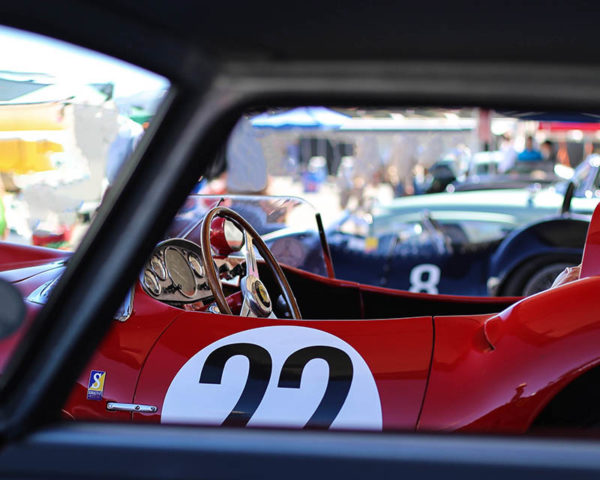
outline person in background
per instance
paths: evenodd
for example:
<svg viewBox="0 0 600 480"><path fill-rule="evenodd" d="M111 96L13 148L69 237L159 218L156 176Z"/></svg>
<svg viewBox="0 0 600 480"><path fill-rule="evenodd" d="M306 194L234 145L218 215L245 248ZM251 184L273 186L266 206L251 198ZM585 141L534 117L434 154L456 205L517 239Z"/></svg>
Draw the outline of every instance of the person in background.
<svg viewBox="0 0 600 480"><path fill-rule="evenodd" d="M144 132L144 128L141 125L126 117L120 114L117 118L118 124L118 131L108 150L106 165L106 175L109 185L113 184L119 173L123 164L129 157L137 145Z"/></svg>
<svg viewBox="0 0 600 480"><path fill-rule="evenodd" d="M202 195L243 195L256 196L269 195L269 185L270 181L267 169L267 162L255 130L247 117L242 117L232 131L226 146L224 158L223 171L210 181L198 192ZM241 215L262 235L280 227L270 223L269 214L269 202L247 201L240 199L230 199L225 205Z"/></svg>
<svg viewBox="0 0 600 480"><path fill-rule="evenodd" d="M0 178L0 240L6 240L9 234L9 230L6 219L4 201L4 195L6 194L6 190L2 181Z"/></svg>
<svg viewBox="0 0 600 480"><path fill-rule="evenodd" d="M398 134L394 136L387 163L389 170L389 177L394 188L396 196L414 195L413 173L413 169L417 162L417 156L416 152L418 147L416 139L408 135L402 135Z"/></svg>
<svg viewBox="0 0 600 480"><path fill-rule="evenodd" d="M499 173L504 173L510 170L514 165L517 159L517 153L513 145L511 137L507 132L502 137L500 149L502 153L502 158L498 166Z"/></svg>
<svg viewBox="0 0 600 480"><path fill-rule="evenodd" d="M570 160L566 141L561 141L558 145L558 149L556 153L556 158L558 163L567 167L571 167L571 162Z"/></svg>
<svg viewBox="0 0 600 480"><path fill-rule="evenodd" d="M226 148L227 170L226 188L228 193L262 195L267 195L269 180L267 170L267 162L255 130L248 118L244 117L238 121L231 134Z"/></svg>
<svg viewBox="0 0 600 480"><path fill-rule="evenodd" d="M555 164L557 159L556 151L555 151L553 142L546 140L541 144L540 149L541 155L543 160Z"/></svg>
<svg viewBox="0 0 600 480"><path fill-rule="evenodd" d="M354 158L350 156L346 156L342 158L341 163L338 169L337 178L338 187L340 192L339 199L340 203L340 207L343 211L347 208L350 201L355 193L354 190Z"/></svg>
<svg viewBox="0 0 600 480"><path fill-rule="evenodd" d="M525 145L525 149L518 155L517 160L520 162L526 162L539 161L543 160L541 152L534 147L534 141L532 136L527 136Z"/></svg>
<svg viewBox="0 0 600 480"><path fill-rule="evenodd" d="M546 140L541 144L540 148L540 152L542 156L542 161L541 170L550 173L554 172L554 168L557 161L557 157L553 142Z"/></svg>
<svg viewBox="0 0 600 480"><path fill-rule="evenodd" d="M262 148L254 130L248 118L243 117L238 122L231 133L222 159L219 159L221 169L213 176L209 176L210 180L199 190L199 194L208 195L236 194L241 195L268 195L269 178L267 170L267 163Z"/></svg>

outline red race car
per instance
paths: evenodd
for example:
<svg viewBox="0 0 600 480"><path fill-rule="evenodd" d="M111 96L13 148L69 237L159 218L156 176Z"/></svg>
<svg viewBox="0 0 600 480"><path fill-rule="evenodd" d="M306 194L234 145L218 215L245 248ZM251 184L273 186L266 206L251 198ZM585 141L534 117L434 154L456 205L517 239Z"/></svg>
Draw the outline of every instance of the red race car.
<svg viewBox="0 0 600 480"><path fill-rule="evenodd" d="M302 201L296 199L227 197L219 198L191 197L177 216L165 240L157 245L114 320L111 330L77 382L62 412L67 418L142 422L328 429L407 430L447 430L525 432L532 428L593 425L600 419L596 399L600 336L600 321L591 303L600 281L600 213L597 209L590 225L580 280L524 299L459 297L413 293L362 285L304 271L296 267L306 263L301 243L271 253L260 234L315 219ZM40 248L3 244L0 249L1 277L15 284L27 301L29 323L34 318L64 270L69 253ZM5 364L26 326L1 343L1 366Z"/></svg>

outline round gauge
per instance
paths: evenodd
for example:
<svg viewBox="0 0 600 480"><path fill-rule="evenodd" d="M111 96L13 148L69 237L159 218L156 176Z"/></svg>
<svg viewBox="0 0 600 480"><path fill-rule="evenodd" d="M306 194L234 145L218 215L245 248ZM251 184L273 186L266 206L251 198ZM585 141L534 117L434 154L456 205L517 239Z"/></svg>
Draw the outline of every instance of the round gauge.
<svg viewBox="0 0 600 480"><path fill-rule="evenodd" d="M166 271L164 266L159 256L155 255L151 258L150 263L152 269L156 275L160 280L165 280L166 278Z"/></svg>
<svg viewBox="0 0 600 480"><path fill-rule="evenodd" d="M194 273L199 277L203 277L203 269L201 264L198 258L194 255L190 254L188 258L189 263Z"/></svg>
<svg viewBox="0 0 600 480"><path fill-rule="evenodd" d="M161 287L155 274L150 269L146 269L144 273L144 285L147 289L152 295L157 296L161 293Z"/></svg>
<svg viewBox="0 0 600 480"><path fill-rule="evenodd" d="M189 297L193 296L196 291L196 282L190 265L182 253L177 249L169 247L165 252L165 263L166 269L175 287L185 296Z"/></svg>

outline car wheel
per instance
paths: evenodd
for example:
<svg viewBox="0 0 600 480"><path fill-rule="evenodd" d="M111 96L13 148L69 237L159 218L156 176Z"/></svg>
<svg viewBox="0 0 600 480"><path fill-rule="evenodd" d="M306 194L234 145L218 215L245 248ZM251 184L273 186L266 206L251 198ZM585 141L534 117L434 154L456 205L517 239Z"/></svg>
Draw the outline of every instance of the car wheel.
<svg viewBox="0 0 600 480"><path fill-rule="evenodd" d="M510 296L529 296L550 288L555 279L565 268L573 266L577 264L578 260L574 258L541 257L541 258L527 262L516 270L509 278L504 288L502 289L503 295Z"/></svg>

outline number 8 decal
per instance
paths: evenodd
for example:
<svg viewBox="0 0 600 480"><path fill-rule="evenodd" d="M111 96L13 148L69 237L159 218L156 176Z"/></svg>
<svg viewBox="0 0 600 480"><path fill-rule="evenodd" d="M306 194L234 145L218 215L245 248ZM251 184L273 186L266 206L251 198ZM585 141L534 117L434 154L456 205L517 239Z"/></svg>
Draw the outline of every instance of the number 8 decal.
<svg viewBox="0 0 600 480"><path fill-rule="evenodd" d="M409 278L410 280L410 286L409 291L414 292L422 292L432 294L438 294L438 286L441 276L441 270L437 265L431 264L423 264L416 266L411 270Z"/></svg>
<svg viewBox="0 0 600 480"><path fill-rule="evenodd" d="M161 415L161 422L192 423L232 426L268 426L315 429L340 428L381 429L382 419L380 400L375 381L364 359L347 343L331 334L312 328L292 326L274 326L247 330L219 340L199 351L186 362L172 380L163 403Z"/></svg>

